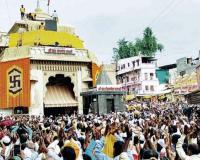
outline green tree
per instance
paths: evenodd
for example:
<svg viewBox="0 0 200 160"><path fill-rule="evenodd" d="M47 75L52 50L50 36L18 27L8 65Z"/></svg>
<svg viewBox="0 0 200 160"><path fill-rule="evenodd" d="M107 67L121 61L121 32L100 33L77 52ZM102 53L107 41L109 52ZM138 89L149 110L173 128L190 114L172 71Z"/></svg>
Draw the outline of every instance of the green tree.
<svg viewBox="0 0 200 160"><path fill-rule="evenodd" d="M118 48L113 48L113 50L114 54L113 59L116 61L120 59L126 58L134 56L137 56L139 52L138 53L138 49L133 43L126 40L125 39L124 37L123 39L121 39L117 42Z"/></svg>
<svg viewBox="0 0 200 160"><path fill-rule="evenodd" d="M151 56L155 56L155 54L158 50L159 51L161 52L164 48L165 47L161 44L157 42L157 38L154 35L151 28L147 27L144 31L143 35L143 39L137 39L136 41L136 45L139 49L139 50L142 55Z"/></svg>
<svg viewBox="0 0 200 160"><path fill-rule="evenodd" d="M158 50L159 51L161 52L164 48L164 46L162 44L158 43L156 38L153 33L151 28L149 27L147 27L144 31L142 39L137 38L135 41L135 43L125 40L125 38L121 39L117 42L118 47L113 49L114 54L113 59L116 61L120 59L126 58L139 55L140 54L148 56L155 56L155 54Z"/></svg>

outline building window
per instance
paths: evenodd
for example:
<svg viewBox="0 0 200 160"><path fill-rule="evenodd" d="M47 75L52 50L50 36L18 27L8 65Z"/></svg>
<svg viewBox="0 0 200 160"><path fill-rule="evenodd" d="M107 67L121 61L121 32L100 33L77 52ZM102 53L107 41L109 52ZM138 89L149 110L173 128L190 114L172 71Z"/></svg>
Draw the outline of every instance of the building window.
<svg viewBox="0 0 200 160"><path fill-rule="evenodd" d="M128 68L130 66L129 62L128 64Z"/></svg>
<svg viewBox="0 0 200 160"><path fill-rule="evenodd" d="M187 64L192 64L192 58L187 58Z"/></svg>
<svg viewBox="0 0 200 160"><path fill-rule="evenodd" d="M137 77L133 77L130 79L134 82L137 81Z"/></svg>
<svg viewBox="0 0 200 160"><path fill-rule="evenodd" d="M144 73L144 79L147 80L148 80L148 74L146 73Z"/></svg>
<svg viewBox="0 0 200 160"><path fill-rule="evenodd" d="M181 71L180 74L180 76L184 76L186 73L186 71Z"/></svg>
<svg viewBox="0 0 200 160"><path fill-rule="evenodd" d="M126 79L128 83L129 81L129 77L127 75Z"/></svg>
<svg viewBox="0 0 200 160"><path fill-rule="evenodd" d="M150 80L154 80L153 79L154 74L152 73L150 73Z"/></svg>
<svg viewBox="0 0 200 160"><path fill-rule="evenodd" d="M124 78L120 77L120 83L123 83L123 79Z"/></svg>
<svg viewBox="0 0 200 160"><path fill-rule="evenodd" d="M139 60L136 60L137 66L139 66Z"/></svg>
<svg viewBox="0 0 200 160"><path fill-rule="evenodd" d="M133 77L132 76L131 81L134 81L135 78Z"/></svg>
<svg viewBox="0 0 200 160"><path fill-rule="evenodd" d="M152 84L150 87L150 91L154 91L154 86Z"/></svg>
<svg viewBox="0 0 200 160"><path fill-rule="evenodd" d="M149 88L146 84L145 89L147 92L149 89Z"/></svg>
<svg viewBox="0 0 200 160"><path fill-rule="evenodd" d="M122 66L121 64L121 69L125 69L125 64L123 64Z"/></svg>
<svg viewBox="0 0 200 160"><path fill-rule="evenodd" d="M135 61L133 61L132 63L133 65L133 69L135 66Z"/></svg>

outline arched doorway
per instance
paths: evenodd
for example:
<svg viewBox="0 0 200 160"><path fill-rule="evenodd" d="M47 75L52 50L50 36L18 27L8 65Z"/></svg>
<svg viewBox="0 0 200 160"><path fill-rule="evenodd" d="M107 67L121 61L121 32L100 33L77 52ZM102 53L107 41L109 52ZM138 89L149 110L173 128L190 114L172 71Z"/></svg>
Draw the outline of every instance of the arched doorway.
<svg viewBox="0 0 200 160"><path fill-rule="evenodd" d="M47 90L45 95L44 102L44 114L47 115L54 115L71 114L75 112L73 111L77 111L78 107L78 102L76 101L74 91L73 92L74 85L71 81L71 79L70 77L66 77L62 74L57 74L54 78L53 76L49 77L48 82L46 85Z"/></svg>

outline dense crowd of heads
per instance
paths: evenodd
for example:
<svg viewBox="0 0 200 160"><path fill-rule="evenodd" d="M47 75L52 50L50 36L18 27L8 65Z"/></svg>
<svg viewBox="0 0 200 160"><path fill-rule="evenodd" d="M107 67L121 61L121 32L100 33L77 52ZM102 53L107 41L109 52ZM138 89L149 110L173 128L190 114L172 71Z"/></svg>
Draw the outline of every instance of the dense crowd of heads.
<svg viewBox="0 0 200 160"><path fill-rule="evenodd" d="M101 115L90 114L86 115L80 115L74 114L70 116L66 115L52 116L44 117L46 116L1 116L1 120L0 124L1 128L0 135L1 146L0 147L1 159L8 159L43 160L102 160L145 160L149 159L154 160L162 159L177 160L196 160L200 159L200 130L198 109L194 107L192 109L179 104L173 104L169 103L161 106L157 105L153 105L149 107L141 105L139 108L132 109L131 111L113 113Z"/></svg>

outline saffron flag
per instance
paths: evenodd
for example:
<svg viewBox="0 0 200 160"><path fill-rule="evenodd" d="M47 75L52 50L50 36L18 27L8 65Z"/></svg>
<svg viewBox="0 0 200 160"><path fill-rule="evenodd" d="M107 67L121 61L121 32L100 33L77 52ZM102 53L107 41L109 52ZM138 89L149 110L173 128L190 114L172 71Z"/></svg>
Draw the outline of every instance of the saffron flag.
<svg viewBox="0 0 200 160"><path fill-rule="evenodd" d="M93 87L97 86L96 85L96 82L101 71L101 66L99 66L95 63L92 63L92 75L93 83Z"/></svg>
<svg viewBox="0 0 200 160"><path fill-rule="evenodd" d="M0 65L0 108L7 108L24 107L29 107L30 105L30 60L28 59L18 59L20 60L16 60L5 62L1 62Z"/></svg>

